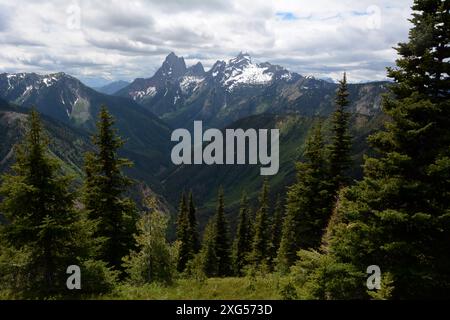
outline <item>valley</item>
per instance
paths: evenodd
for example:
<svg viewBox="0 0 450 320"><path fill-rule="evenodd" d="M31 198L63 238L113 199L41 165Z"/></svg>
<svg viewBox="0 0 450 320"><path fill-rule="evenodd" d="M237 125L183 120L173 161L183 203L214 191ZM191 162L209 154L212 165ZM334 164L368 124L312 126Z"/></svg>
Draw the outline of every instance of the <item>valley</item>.
<svg viewBox="0 0 450 320"><path fill-rule="evenodd" d="M232 225L236 219L236 212L241 192L245 189L253 203L262 182L258 165L242 164L236 166L204 165L174 165L170 159L171 151L176 143L169 138L174 129L186 129L192 132L194 121L202 121L205 128L232 129L278 129L280 133L280 156L279 173L269 178L273 200L295 179L294 162L301 159L305 142L311 127L319 121L325 121L325 127L329 115L333 110L336 84L291 72L280 66L267 63L254 63L249 54L241 53L227 62L218 60L207 72L200 62L188 67L183 58L170 53L153 76L145 79L137 79L128 84L124 82L114 83L102 93L86 86L77 79L64 73L44 75L22 73L16 74L0 74L0 98L4 99L4 106L12 104L20 107L20 111L14 112L2 110L2 129L4 133L0 150L2 171L8 167L12 158L12 147L23 133L21 123L25 118L24 112L33 105L48 119L45 124L54 143L52 150L65 164L65 168L80 176L83 163L82 153L92 147L88 136L94 127L96 117L101 105L106 105L116 120L116 128L125 141L121 155L132 160L135 165L126 172L138 182L137 192L141 194L150 192L158 195L164 208L174 214L182 190L193 190L200 213L200 226L204 226L214 207L218 188L222 186L226 195ZM366 137L381 126L383 121L380 110L381 96L386 90L388 82L374 82L363 84L349 84L352 118L352 132L355 142L353 157L356 163L361 163L363 152L367 150ZM354 166L352 174L355 178L361 176L360 166Z"/></svg>

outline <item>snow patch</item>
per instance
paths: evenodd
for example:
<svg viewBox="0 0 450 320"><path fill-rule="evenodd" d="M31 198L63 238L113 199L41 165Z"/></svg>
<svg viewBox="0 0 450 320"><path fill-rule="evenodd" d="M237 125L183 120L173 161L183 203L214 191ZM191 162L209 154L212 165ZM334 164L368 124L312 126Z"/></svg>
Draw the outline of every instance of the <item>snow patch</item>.
<svg viewBox="0 0 450 320"><path fill-rule="evenodd" d="M202 77L188 76L184 76L186 77L183 77L180 83L180 87L183 93L193 92L197 90L198 89L198 85L205 79Z"/></svg>
<svg viewBox="0 0 450 320"><path fill-rule="evenodd" d="M148 96L152 97L156 95L157 92L156 87L151 86L147 88L145 92L145 95Z"/></svg>
<svg viewBox="0 0 450 320"><path fill-rule="evenodd" d="M32 91L33 90L33 86L31 85L29 86L27 86L25 91L22 93L22 97L26 95Z"/></svg>
<svg viewBox="0 0 450 320"><path fill-rule="evenodd" d="M156 95L157 91L156 87L151 86L146 89L147 90L137 91L131 92L130 94L133 99L134 100L141 99L145 97L152 97Z"/></svg>
<svg viewBox="0 0 450 320"><path fill-rule="evenodd" d="M47 76L43 78L42 81L45 85L47 87L49 87L56 83L59 80L54 76Z"/></svg>
<svg viewBox="0 0 450 320"><path fill-rule="evenodd" d="M281 79L288 81L292 80L292 74L289 72L285 73L280 76L280 80Z"/></svg>
<svg viewBox="0 0 450 320"><path fill-rule="evenodd" d="M255 64L248 64L242 69L235 69L231 71L231 75L224 81L224 85L229 87L228 88L230 92L237 86L241 84L254 85L259 85L266 84L272 81L274 75L266 70L269 68L261 67Z"/></svg>

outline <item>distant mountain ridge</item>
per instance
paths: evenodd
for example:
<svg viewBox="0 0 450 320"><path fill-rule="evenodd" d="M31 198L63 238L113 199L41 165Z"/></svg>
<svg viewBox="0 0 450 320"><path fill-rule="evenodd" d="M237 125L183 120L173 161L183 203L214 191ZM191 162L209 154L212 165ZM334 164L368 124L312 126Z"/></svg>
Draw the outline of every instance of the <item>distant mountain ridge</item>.
<svg viewBox="0 0 450 320"><path fill-rule="evenodd" d="M120 80L118 80L105 85L100 87L94 87L92 88L101 93L102 93L111 95L125 87L129 85L130 83L126 81Z"/></svg>
<svg viewBox="0 0 450 320"><path fill-rule="evenodd" d="M73 76L61 72L46 75L42 75L34 73L6 73L0 74L0 97L12 103L26 107L36 106L40 112L61 121L71 123L83 127L92 128L95 122L95 118L102 103L111 106L121 105L141 109L138 105L127 99L122 99L115 97L111 97L102 93L98 92L84 84Z"/></svg>
<svg viewBox="0 0 450 320"><path fill-rule="evenodd" d="M51 154L60 162L63 172L70 174L75 178L74 186L79 186L82 182L84 162L84 156L87 151L93 151L94 147L89 133L82 129L77 128L54 119L45 115L41 115L42 124L47 136L50 138L48 147ZM167 212L175 212L170 204L165 201L159 181L155 180L156 173L152 171L151 165L155 165L155 161L148 155L148 150L143 150L138 154L131 145L126 144L119 152L120 156L124 156L133 160L135 164L133 167L125 169L127 175L137 180L130 190L130 195L137 200L140 205L143 198L151 194L157 197L158 205ZM11 166L15 160L15 145L21 142L26 132L28 117L28 109L11 104L0 98L0 174L11 170ZM2 219L0 212L0 224Z"/></svg>
<svg viewBox="0 0 450 320"><path fill-rule="evenodd" d="M308 116L330 114L334 107L334 96L337 84L328 80L317 79L311 76L305 77L282 67L268 62L260 63L253 62L249 54L241 52L234 58L226 62L219 60L206 72L200 62L187 68L183 57L178 57L172 52L167 56L162 65L152 77L135 79L130 85L118 91L116 95L130 98L162 118L174 127L189 127L194 120L203 120L206 126L222 127L244 117L267 112L279 114L295 113ZM351 111L367 115L379 113L382 93L386 92L386 82L374 82L363 84L349 84Z"/></svg>
<svg viewBox="0 0 450 320"><path fill-rule="evenodd" d="M135 162L135 167L133 177L145 182L157 191L160 187L156 175L169 165L170 157L170 137L171 129L167 124L152 113L130 99L102 94L86 86L77 79L64 73L58 73L46 75L40 75L33 73L24 73L12 74L2 73L0 77L0 98L17 105L21 106L26 109L35 106L40 113L70 126L85 130L87 134L91 133L95 128L98 114L102 105L106 105L116 121L116 127L122 137L126 140L126 145L122 153Z"/></svg>
<svg viewBox="0 0 450 320"><path fill-rule="evenodd" d="M207 72L200 62L188 67L183 58L171 53L152 77L136 79L113 95L104 94L86 86L77 79L64 73L40 75L34 73L0 74L0 107L11 102L27 109L34 105L42 114L59 122L57 126L49 125L57 131L53 137L62 145L55 150L65 150L60 158L68 167L80 172L81 153L92 144L86 139L95 128L95 121L101 105L105 104L115 118L117 131L127 141L120 154L134 161L134 167L126 173L143 184L143 189L162 195L172 204L176 204L181 190L193 189L201 213L212 210L218 186L223 186L233 206L238 204L240 192L245 189L255 200L261 179L258 166L174 166L170 160L171 148L174 144L169 137L174 128L190 128L194 120L202 120L205 127L228 128L279 128L281 136L280 145L280 173L270 179L274 192L280 192L294 177L294 163L302 153L305 140L315 119L326 119L334 109L337 84L309 76L305 77L282 67L268 63L255 63L247 53L242 53L227 61L217 61ZM381 94L387 91L388 82L349 84L350 102L349 110L353 113L352 128L356 142L354 157L360 160L361 150L368 148L364 138L373 130L380 127L385 119L381 117ZM7 111L0 114L0 129L4 128L0 148L1 171L10 165L10 144L18 139L23 127L24 111L18 112ZM72 141L85 144L72 146Z"/></svg>

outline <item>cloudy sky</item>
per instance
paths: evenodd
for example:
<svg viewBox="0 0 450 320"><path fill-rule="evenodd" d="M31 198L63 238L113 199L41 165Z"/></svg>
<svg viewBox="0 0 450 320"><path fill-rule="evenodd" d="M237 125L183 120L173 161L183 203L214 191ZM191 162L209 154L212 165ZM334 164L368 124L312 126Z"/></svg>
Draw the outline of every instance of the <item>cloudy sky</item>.
<svg viewBox="0 0 450 320"><path fill-rule="evenodd" d="M166 55L172 51L185 58L188 65L201 61L207 69L217 60L227 60L242 51L250 53L256 62L268 61L282 65L303 75L338 79L342 71L347 71L351 82L385 79L385 66L393 65L396 55L393 46L407 39L412 0L313 0L151 0L141 1L75 0L71 1L55 0L40 1L24 0L0 0L0 72L30 72L45 73L61 71L71 74L92 85L98 85L114 80L131 80L137 77L150 77L160 65Z"/></svg>

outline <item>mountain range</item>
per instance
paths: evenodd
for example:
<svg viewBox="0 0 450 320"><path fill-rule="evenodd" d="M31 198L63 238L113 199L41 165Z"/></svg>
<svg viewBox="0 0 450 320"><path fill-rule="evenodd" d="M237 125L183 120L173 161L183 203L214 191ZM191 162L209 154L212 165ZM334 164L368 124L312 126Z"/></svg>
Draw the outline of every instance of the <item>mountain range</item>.
<svg viewBox="0 0 450 320"><path fill-rule="evenodd" d="M102 105L106 105L116 120L116 126L120 135L127 141L120 155L131 158L135 165L128 174L140 182L140 191L151 192L158 195L171 211L176 204L182 189L193 189L202 216L199 220L205 221L213 206L218 187L222 186L231 206L237 206L240 193L244 188L254 200L262 181L257 166L174 166L170 160L170 151L174 143L169 140L173 128L191 128L194 120L202 120L205 127L228 128L280 128L280 172L270 179L274 193L281 192L295 177L294 162L300 159L306 138L312 125L319 120L326 120L334 108L334 98L338 84L308 76L304 76L268 62L257 63L245 52L227 61L217 61L207 72L200 62L188 67L183 58L170 53L152 77L136 79L130 83L114 83L107 87L94 89L88 87L74 77L62 72L46 75L31 73L0 74L0 127L0 170L6 170L13 159L13 146L22 134L26 117L25 111L33 106L44 115L44 123L54 142L50 149L65 164L65 168L81 176L83 159L82 153L92 147L89 137L95 127L96 117ZM380 127L385 120L381 114L381 95L386 92L388 82L348 84L354 143L353 157L358 163L367 147L365 140L368 134ZM354 176L360 175L360 168L355 165Z"/></svg>
<svg viewBox="0 0 450 320"><path fill-rule="evenodd" d="M247 53L241 53L227 62L219 60L206 72L201 62L187 68L183 58L171 53L166 58L163 64L153 76L145 79L139 78L114 94L123 97L129 97L157 115L174 127L189 127L193 120L202 120L206 127L222 127L247 116L269 112L278 114L295 113L308 116L329 115L334 109L334 95L338 85L309 76L305 77L269 62L255 63ZM349 84L351 105L349 111L367 115L377 114L381 104L380 94L386 91L386 82L374 82L365 84Z"/></svg>

